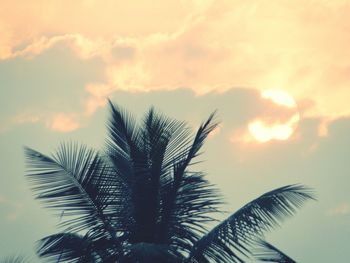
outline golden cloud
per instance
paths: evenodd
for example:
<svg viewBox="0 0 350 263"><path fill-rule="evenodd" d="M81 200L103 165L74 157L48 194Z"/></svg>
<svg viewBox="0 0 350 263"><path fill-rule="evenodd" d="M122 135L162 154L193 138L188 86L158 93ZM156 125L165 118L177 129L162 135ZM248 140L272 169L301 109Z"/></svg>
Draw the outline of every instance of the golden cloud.
<svg viewBox="0 0 350 263"><path fill-rule="evenodd" d="M350 23L350 2L341 0L329 1L302 1L272 0L267 6L264 1L161 1L149 3L136 1L104 1L83 0L79 1L32 1L23 5L7 2L0 12L0 31L2 35L0 46L0 57L27 56L32 57L56 45L63 43L73 50L83 59L94 57L101 57L105 63L106 78L104 83L90 84L105 87L110 94L115 90L126 90L134 92L158 90L168 90L184 87L192 88L198 95L211 91L224 91L233 87L255 87L262 90L274 88L286 90L299 102L308 100L312 102L307 108L303 109L302 116L325 116L331 119L350 114L348 103L350 80L349 76L350 68L348 43L350 39L349 29ZM87 110L90 114L103 105L101 95L90 94L86 102ZM150 7L157 4L157 10Z"/></svg>
<svg viewBox="0 0 350 263"><path fill-rule="evenodd" d="M77 119L77 116L74 114L56 113L47 123L47 127L52 130L54 131L61 132L70 132L75 130L79 128L80 124Z"/></svg>
<svg viewBox="0 0 350 263"><path fill-rule="evenodd" d="M340 216L345 215L350 213L350 205L347 203L342 203L337 206L333 208L328 211L328 214L332 216Z"/></svg>
<svg viewBox="0 0 350 263"><path fill-rule="evenodd" d="M292 96L281 90L265 90L260 93L260 96L257 96L253 107L255 108L255 113L248 118L236 129L231 132L230 141L236 144L249 144L254 145L274 141L284 141L297 138L298 136L294 134L297 129L300 119L300 114L297 105Z"/></svg>

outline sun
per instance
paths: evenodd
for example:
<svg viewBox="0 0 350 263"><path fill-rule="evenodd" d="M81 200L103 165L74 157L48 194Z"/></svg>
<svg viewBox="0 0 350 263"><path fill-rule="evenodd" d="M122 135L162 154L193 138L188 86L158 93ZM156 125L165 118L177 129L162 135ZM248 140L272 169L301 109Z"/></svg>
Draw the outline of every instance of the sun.
<svg viewBox="0 0 350 263"><path fill-rule="evenodd" d="M276 119L272 121L270 116L258 118L254 120L248 124L248 129L251 136L257 141L263 143L268 142L272 140L286 140L291 137L295 130L299 121L300 117L299 113L297 109L297 105L293 97L285 91L276 89L269 90L261 91L261 98L269 100L273 103L287 108L292 109L290 117L286 120ZM269 121L265 120L269 117Z"/></svg>
<svg viewBox="0 0 350 263"><path fill-rule="evenodd" d="M261 97L265 99L268 99L279 105L285 106L289 108L294 108L297 106L295 101L293 97L285 91L278 89L269 89L261 92Z"/></svg>

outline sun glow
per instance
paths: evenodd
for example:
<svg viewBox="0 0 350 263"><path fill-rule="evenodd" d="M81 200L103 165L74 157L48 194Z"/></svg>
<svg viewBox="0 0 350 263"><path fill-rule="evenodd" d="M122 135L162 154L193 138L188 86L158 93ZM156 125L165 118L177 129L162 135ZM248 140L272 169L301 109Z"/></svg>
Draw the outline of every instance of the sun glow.
<svg viewBox="0 0 350 263"><path fill-rule="evenodd" d="M293 115L291 119L286 123L280 123L269 125L265 123L261 120L257 120L252 122L248 125L248 129L250 133L254 138L260 142L267 142L273 139L278 140L286 140L292 135L299 120L299 115L297 114Z"/></svg>
<svg viewBox="0 0 350 263"><path fill-rule="evenodd" d="M261 97L265 99L268 99L279 105L285 106L289 108L294 108L296 107L296 103L293 97L286 92L282 90L276 89L270 89L261 92Z"/></svg>
<svg viewBox="0 0 350 263"><path fill-rule="evenodd" d="M279 105L295 110L288 119L287 121L283 121L279 119L277 119L271 122L271 118L267 122L266 117L258 118L254 120L248 124L248 129L251 136L256 140L263 143L273 140L286 140L291 137L296 128L300 118L296 103L293 97L284 91L280 90L266 90L261 93L261 98L271 100L275 104Z"/></svg>

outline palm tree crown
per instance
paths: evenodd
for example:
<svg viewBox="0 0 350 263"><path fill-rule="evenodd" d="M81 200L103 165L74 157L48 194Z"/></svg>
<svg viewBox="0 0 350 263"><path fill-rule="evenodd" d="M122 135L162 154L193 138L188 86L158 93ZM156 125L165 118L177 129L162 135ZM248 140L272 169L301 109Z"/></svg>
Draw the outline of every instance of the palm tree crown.
<svg viewBox="0 0 350 263"><path fill-rule="evenodd" d="M108 125L108 137L105 150L98 152L76 144L63 144L51 158L32 149L26 148L26 155L28 162L28 176L39 199L49 207L57 210L62 217L63 232L51 235L39 241L38 255L55 262L241 262L255 254L251 251L255 241L262 237L265 232L275 227L285 218L292 215L306 200L314 198L309 189L301 185L293 185L285 186L264 194L241 208L208 232L207 225L214 220L214 213L219 211L221 201L218 190L206 180L203 173L190 170L206 138L218 126L213 114L202 124L193 136L186 123L171 119L157 112L152 108L146 113L141 123L137 123L130 114L110 102L111 114ZM265 244L266 249L272 248Z"/></svg>

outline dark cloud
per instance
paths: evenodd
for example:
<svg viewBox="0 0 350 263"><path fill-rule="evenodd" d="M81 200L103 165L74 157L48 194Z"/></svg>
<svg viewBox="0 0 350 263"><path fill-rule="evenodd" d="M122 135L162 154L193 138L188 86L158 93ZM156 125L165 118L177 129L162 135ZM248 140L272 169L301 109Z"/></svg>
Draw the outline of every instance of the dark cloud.
<svg viewBox="0 0 350 263"><path fill-rule="evenodd" d="M41 115L50 113L61 112L82 111L83 106L81 99L85 93L84 88L87 82L101 80L103 76L103 71L102 62L98 59L92 59L83 61L73 54L70 50L58 45L33 59L27 58L15 58L0 62L0 77L1 81L0 88L1 92L0 101L2 108L0 115L3 124L18 115L26 114Z"/></svg>

